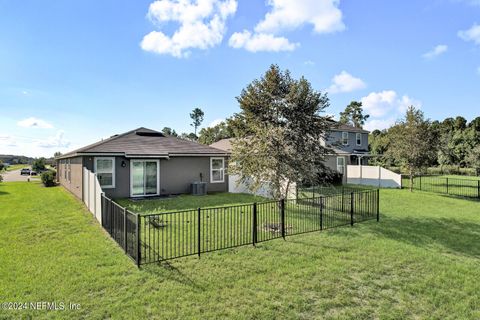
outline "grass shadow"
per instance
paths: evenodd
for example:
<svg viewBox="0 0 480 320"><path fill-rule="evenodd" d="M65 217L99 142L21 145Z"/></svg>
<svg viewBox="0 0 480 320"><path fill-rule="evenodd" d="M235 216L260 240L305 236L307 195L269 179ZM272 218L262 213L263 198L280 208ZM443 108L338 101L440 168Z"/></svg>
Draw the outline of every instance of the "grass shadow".
<svg viewBox="0 0 480 320"><path fill-rule="evenodd" d="M478 244L480 237L480 224L472 222L461 222L455 219L441 218L432 219L428 218L416 219L418 218L400 218L390 219L383 220L383 223L376 225L370 230L375 234L387 238L427 249L439 248L450 253L460 255L476 258L480 258L480 247Z"/></svg>
<svg viewBox="0 0 480 320"><path fill-rule="evenodd" d="M163 260L159 262L142 267L145 271L151 274L164 280L168 280L176 282L190 287L198 291L205 291L205 288L197 284L194 280L189 277L178 268L174 266L171 262Z"/></svg>

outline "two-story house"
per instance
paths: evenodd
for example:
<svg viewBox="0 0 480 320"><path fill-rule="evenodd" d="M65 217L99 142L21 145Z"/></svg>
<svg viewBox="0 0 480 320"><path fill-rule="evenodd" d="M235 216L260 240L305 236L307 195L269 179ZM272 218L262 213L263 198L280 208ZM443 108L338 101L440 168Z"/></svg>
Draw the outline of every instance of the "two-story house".
<svg viewBox="0 0 480 320"><path fill-rule="evenodd" d="M369 131L349 125L340 124L334 129L332 129L327 139L324 143L333 150L333 154L329 155L326 160L326 165L330 168L344 175L346 174L346 165L367 165L369 152L368 149L368 139Z"/></svg>
<svg viewBox="0 0 480 320"><path fill-rule="evenodd" d="M331 130L326 141L319 142L327 146L333 150L334 152L326 157L326 165L331 169L340 173L345 177L347 165L367 164L368 148L368 139L369 131L349 125L341 124L336 123L335 128ZM231 143L232 139L223 139L219 141L210 145L210 146L231 153L232 147Z"/></svg>

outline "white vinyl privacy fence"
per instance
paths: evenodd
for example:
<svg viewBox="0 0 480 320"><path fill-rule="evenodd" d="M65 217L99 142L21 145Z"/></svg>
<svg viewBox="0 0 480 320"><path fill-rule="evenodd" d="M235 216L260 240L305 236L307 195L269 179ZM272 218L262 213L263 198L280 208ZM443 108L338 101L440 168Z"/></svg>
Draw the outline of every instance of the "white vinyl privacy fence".
<svg viewBox="0 0 480 320"><path fill-rule="evenodd" d="M268 198L272 198L270 187L268 183L264 183L256 192L253 192L249 189L248 184L240 182L240 175L229 175L228 180L229 181L228 186L228 191L231 193L243 193L252 194ZM288 198L292 198L296 197L296 183L291 183L289 187Z"/></svg>
<svg viewBox="0 0 480 320"><path fill-rule="evenodd" d="M368 185L373 186L384 188L401 188L401 175L386 169L379 166L347 165L347 183L350 184Z"/></svg>
<svg viewBox="0 0 480 320"><path fill-rule="evenodd" d="M96 175L96 174L83 167L83 200L85 204L98 221L102 224L102 196L103 192Z"/></svg>

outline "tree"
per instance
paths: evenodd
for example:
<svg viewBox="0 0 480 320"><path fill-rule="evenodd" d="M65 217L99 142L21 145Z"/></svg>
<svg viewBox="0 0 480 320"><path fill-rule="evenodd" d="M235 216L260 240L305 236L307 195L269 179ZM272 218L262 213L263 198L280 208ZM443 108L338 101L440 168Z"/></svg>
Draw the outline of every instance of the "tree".
<svg viewBox="0 0 480 320"><path fill-rule="evenodd" d="M2 160L0 160L0 172L4 170L2 169L5 169L5 166Z"/></svg>
<svg viewBox="0 0 480 320"><path fill-rule="evenodd" d="M32 169L35 171L41 171L45 170L45 158L42 157L35 160L32 165Z"/></svg>
<svg viewBox="0 0 480 320"><path fill-rule="evenodd" d="M58 151L54 153L54 158L61 156L62 154L62 153Z"/></svg>
<svg viewBox="0 0 480 320"><path fill-rule="evenodd" d="M467 164L472 168L476 169L477 175L479 174L480 170L480 145L476 145L474 148L470 149L470 150L467 155L466 160Z"/></svg>
<svg viewBox="0 0 480 320"><path fill-rule="evenodd" d="M430 124L429 120L425 120L423 112L411 106L407 110L404 120L398 122L389 130L390 140L391 142L387 151L387 156L399 162L408 172L410 179L410 191L413 191L413 180L414 174L418 172L423 168L429 165L435 158L436 153L434 137L431 131L429 130Z"/></svg>
<svg viewBox="0 0 480 320"><path fill-rule="evenodd" d="M358 128L362 128L365 123L365 121L371 116L363 114L362 102L352 101L351 101L349 105L346 107L344 111L340 113L340 123L353 125L354 127Z"/></svg>
<svg viewBox="0 0 480 320"><path fill-rule="evenodd" d="M197 141L198 139L198 137L193 133L183 133L178 137L184 140L193 141Z"/></svg>
<svg viewBox="0 0 480 320"><path fill-rule="evenodd" d="M228 138L232 138L234 135L233 130L228 126L226 122L222 122L212 127L204 128L200 129L199 135L198 142L204 144L209 145L222 139Z"/></svg>
<svg viewBox="0 0 480 320"><path fill-rule="evenodd" d="M248 185L252 191L256 191L263 183L268 183L273 197L277 199L287 197L290 185L295 182L306 181L313 182L317 180L319 176L327 176L329 172L324 163L325 156L332 151L318 142L325 138L334 124L330 118L321 115L330 104L327 96L312 89L311 84L303 77L297 80L291 78L289 71L281 71L277 65L272 65L263 77L250 83L241 93L237 100L242 111L234 115L232 122L238 124L235 129L238 136L232 143L232 149L231 164L229 168L231 174L238 174L240 182Z"/></svg>
<svg viewBox="0 0 480 320"><path fill-rule="evenodd" d="M171 127L164 127L161 132L165 135L168 136L178 137L178 135L175 130L170 128Z"/></svg>
<svg viewBox="0 0 480 320"><path fill-rule="evenodd" d="M203 121L204 117L204 112L199 108L194 108L190 114L190 117L192 120L191 126L194 127L194 133L196 137L197 132L197 128L200 126Z"/></svg>

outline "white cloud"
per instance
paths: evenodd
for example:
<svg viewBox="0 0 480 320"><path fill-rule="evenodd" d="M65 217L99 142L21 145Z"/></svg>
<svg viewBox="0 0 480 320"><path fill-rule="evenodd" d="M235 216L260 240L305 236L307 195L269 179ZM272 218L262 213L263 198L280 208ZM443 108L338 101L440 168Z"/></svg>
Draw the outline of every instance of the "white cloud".
<svg viewBox="0 0 480 320"><path fill-rule="evenodd" d="M14 137L13 137L9 135L0 135L0 146L15 147L17 146L17 142L15 141Z"/></svg>
<svg viewBox="0 0 480 320"><path fill-rule="evenodd" d="M226 21L228 17L233 15L237 9L237 0L159 0L150 4L148 16L152 22L161 27L165 23L172 22L178 22L180 25L171 37L160 31L153 31L145 35L140 45L143 50L160 54L169 54L177 58L186 57L190 54L189 49L195 48L205 50L221 43L226 30Z"/></svg>
<svg viewBox="0 0 480 320"><path fill-rule="evenodd" d="M242 32L237 32L232 35L229 40L229 45L234 48L243 48L250 52L267 51L277 52L282 51L293 51L300 44L296 43L291 43L287 38L283 37L277 37L271 34L258 33L252 34L249 30L245 30Z"/></svg>
<svg viewBox="0 0 480 320"><path fill-rule="evenodd" d="M255 28L256 33L270 33L275 34L284 31L292 30L307 24L312 24L316 33L327 33L344 30L345 26L342 21L342 11L338 8L340 0L270 0L267 2L273 9L266 14L263 20L259 22Z"/></svg>
<svg viewBox="0 0 480 320"><path fill-rule="evenodd" d="M332 84L327 90L328 93L334 93L350 92L366 88L365 82L359 78L357 78L345 71L342 71L341 73L334 76L332 80Z"/></svg>
<svg viewBox="0 0 480 320"><path fill-rule="evenodd" d="M369 131L373 131L377 129L380 130L386 129L390 127L395 124L395 118L388 118L386 119L374 119L370 120L365 123L364 128Z"/></svg>
<svg viewBox="0 0 480 320"><path fill-rule="evenodd" d="M48 138L44 140L37 141L36 145L43 148L65 148L69 146L71 142L65 139L64 138L64 132L63 130L59 130L56 135Z"/></svg>
<svg viewBox="0 0 480 320"><path fill-rule="evenodd" d="M461 31L458 32L458 36L465 41L473 41L475 44L480 45L480 26L475 23L470 29Z"/></svg>
<svg viewBox="0 0 480 320"><path fill-rule="evenodd" d="M448 50L448 46L446 45L437 45L431 50L430 51L423 54L423 57L427 59L431 59L444 53Z"/></svg>
<svg viewBox="0 0 480 320"><path fill-rule="evenodd" d="M389 113L404 113L408 107L412 105L418 108L422 106L421 102L406 95L399 97L395 91L391 90L386 90L381 92L373 92L366 96L361 99L362 104L365 111L373 117L382 117Z"/></svg>
<svg viewBox="0 0 480 320"><path fill-rule="evenodd" d="M35 118L36 117L31 117L17 122L18 125L22 127L31 128L36 128L49 129L54 127L49 123L41 119Z"/></svg>
<svg viewBox="0 0 480 320"><path fill-rule="evenodd" d="M315 64L315 62L310 60L306 60L305 62L304 60L304 65L310 66L314 66Z"/></svg>
<svg viewBox="0 0 480 320"><path fill-rule="evenodd" d="M216 119L211 122L207 127L214 127L225 121L225 119L221 118L223 119Z"/></svg>
<svg viewBox="0 0 480 320"><path fill-rule="evenodd" d="M299 43L293 43L287 38L279 35L280 33L299 28L307 24L313 25L314 32L319 33L329 33L344 30L345 26L342 21L342 11L338 8L340 0L268 0L267 4L272 7L271 11L267 13L263 19L255 27L253 32L246 30L234 33L229 40L229 45L234 48L243 48L251 52L268 51L273 52L288 51L292 51L299 47Z"/></svg>

